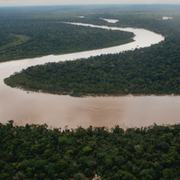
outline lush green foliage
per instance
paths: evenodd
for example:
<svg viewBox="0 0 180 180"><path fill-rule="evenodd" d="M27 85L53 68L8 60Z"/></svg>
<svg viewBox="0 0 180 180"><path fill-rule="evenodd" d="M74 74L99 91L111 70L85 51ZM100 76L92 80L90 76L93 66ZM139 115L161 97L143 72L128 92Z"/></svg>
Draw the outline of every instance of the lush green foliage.
<svg viewBox="0 0 180 180"><path fill-rule="evenodd" d="M46 124L42 125L13 126L13 121L10 121L4 125L0 123L0 179L12 180L13 179L52 179L83 179L87 178L92 179L95 173L101 176L103 180L107 179L115 180L119 179L130 180L178 180L180 175L180 169L179 165L180 161L180 125L164 126L157 126L156 124L152 126L143 128L131 128L124 130L117 126L108 131L105 127L90 127L86 129L80 127L71 131L66 128L62 131L60 128L48 129Z"/></svg>
<svg viewBox="0 0 180 180"><path fill-rule="evenodd" d="M119 22L114 25L119 26L129 26L144 27L162 34L166 37L164 42L150 47L113 55L103 55L96 57L92 57L88 59L80 59L76 61L69 61L57 63L49 63L44 66L31 67L26 70L22 70L21 74L17 73L4 81L11 86L18 86L35 91L40 90L47 92L61 94L70 94L76 96L90 94L107 94L111 95L136 94L180 94L180 53L179 49L180 45L180 13L177 11L180 7L168 6L138 6L133 7L125 6L124 11L121 6L119 12L115 7L114 13L110 7L109 9L109 13L105 10L97 11L95 8L93 12L88 11L86 12L87 18L81 19L80 17L78 21L100 24L105 23L104 21L99 22L99 17L114 18L119 19ZM172 16L174 19L166 21L160 20L167 15ZM71 17L74 18L73 14Z"/></svg>

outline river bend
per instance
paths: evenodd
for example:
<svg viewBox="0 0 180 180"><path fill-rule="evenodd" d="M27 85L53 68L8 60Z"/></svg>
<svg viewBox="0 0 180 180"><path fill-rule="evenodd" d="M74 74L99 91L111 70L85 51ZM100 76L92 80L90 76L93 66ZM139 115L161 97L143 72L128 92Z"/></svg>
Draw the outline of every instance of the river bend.
<svg viewBox="0 0 180 180"><path fill-rule="evenodd" d="M27 123L42 124L46 123L50 126L63 128L67 126L70 128L75 128L78 126L88 127L89 125L96 126L101 126L114 127L115 125L119 125L124 128L138 126L147 126L153 124L154 122L158 124L170 124L179 123L180 119L180 114L179 110L180 104L180 97L168 96L145 96L135 97L131 96L117 97L95 97L78 98L67 96L63 96L31 92L28 93L19 89L9 87L4 84L3 79L20 70L31 66L48 62L55 62L69 60L74 60L78 58L87 58L89 57L103 54L116 53L137 48L146 47L150 46L164 40L164 37L160 35L144 29L123 28L102 26L78 23L72 23L70 24L103 28L105 29L122 30L132 32L135 34L134 40L136 41L124 45L101 49L55 56L51 55L38 58L20 60L0 63L0 122L5 123L9 120L14 120L19 125L24 125Z"/></svg>

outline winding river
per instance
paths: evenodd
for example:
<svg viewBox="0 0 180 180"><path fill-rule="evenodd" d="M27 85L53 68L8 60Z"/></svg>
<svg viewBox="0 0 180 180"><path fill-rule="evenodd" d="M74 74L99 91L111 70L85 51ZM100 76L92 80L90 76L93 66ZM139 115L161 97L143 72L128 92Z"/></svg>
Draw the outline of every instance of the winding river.
<svg viewBox="0 0 180 180"><path fill-rule="evenodd" d="M43 64L47 62L55 62L69 60L73 60L80 58L94 56L102 54L115 53L142 47L146 47L164 40L164 37L160 35L144 29L122 28L102 26L97 26L88 24L76 23L71 24L103 28L108 29L129 31L135 33L134 42L119 46L102 49L54 56L54 55L45 56L40 58L28 59L0 63L0 122L5 123L9 120L14 120L19 125L24 125L27 123L42 124L46 123L50 126L64 128L66 125L69 128L75 128L78 126L88 127L89 125L96 126L106 126L110 128L119 125L123 128L145 126L152 125L154 122L158 124L172 124L180 122L180 113L179 109L180 105L180 96L143 96L135 97L131 96L117 97L95 97L78 98L67 96L63 96L31 92L28 93L19 89L9 87L4 84L3 79L9 76L15 72L32 65Z"/></svg>

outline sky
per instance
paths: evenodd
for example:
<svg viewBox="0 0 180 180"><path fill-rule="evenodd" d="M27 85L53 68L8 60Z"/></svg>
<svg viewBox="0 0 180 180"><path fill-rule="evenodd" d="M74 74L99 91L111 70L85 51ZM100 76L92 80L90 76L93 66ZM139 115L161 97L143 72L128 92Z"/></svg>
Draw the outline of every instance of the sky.
<svg viewBox="0 0 180 180"><path fill-rule="evenodd" d="M75 5L82 4L180 4L180 0L0 0L0 6L24 6L41 5L71 5L77 4Z"/></svg>

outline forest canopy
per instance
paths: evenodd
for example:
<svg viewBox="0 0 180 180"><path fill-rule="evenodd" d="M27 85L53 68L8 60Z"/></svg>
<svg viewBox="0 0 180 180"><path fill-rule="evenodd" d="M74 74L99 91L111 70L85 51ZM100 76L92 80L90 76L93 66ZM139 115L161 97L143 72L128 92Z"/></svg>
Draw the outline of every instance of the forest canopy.
<svg viewBox="0 0 180 180"><path fill-rule="evenodd" d="M113 129L108 129L105 127L90 127L86 129L79 127L75 129L48 128L46 124L42 125L28 124L24 126L16 126L12 120L5 124L0 124L0 179L5 180L20 179L39 180L43 179L48 180L79 180L92 179L96 174L102 178L102 180L115 180L119 179L130 180L178 180L180 175L180 169L179 165L180 161L180 126L179 124L168 126L159 126L155 124L152 126L141 128L129 128L125 130L116 125Z"/></svg>

